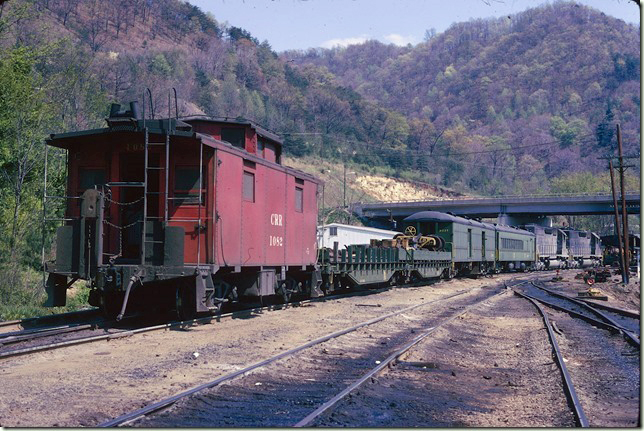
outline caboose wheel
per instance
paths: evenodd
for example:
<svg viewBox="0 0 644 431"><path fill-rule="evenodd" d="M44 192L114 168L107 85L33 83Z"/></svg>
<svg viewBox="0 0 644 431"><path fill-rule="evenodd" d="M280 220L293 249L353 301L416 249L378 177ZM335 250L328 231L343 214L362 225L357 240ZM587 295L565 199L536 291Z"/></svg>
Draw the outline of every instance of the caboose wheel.
<svg viewBox="0 0 644 431"><path fill-rule="evenodd" d="M298 284L298 282L293 279L287 279L280 284L276 292L281 298L284 304L290 302L294 294L298 293L300 290Z"/></svg>
<svg viewBox="0 0 644 431"><path fill-rule="evenodd" d="M286 281L281 283L276 292L280 298L283 303L287 303L291 300L292 294L290 290L287 286L288 280Z"/></svg>

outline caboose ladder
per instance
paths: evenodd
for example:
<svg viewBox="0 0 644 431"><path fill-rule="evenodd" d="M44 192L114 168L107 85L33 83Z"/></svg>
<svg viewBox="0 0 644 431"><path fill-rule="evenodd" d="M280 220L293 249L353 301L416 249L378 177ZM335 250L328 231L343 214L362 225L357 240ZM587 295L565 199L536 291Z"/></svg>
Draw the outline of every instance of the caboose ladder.
<svg viewBox="0 0 644 431"><path fill-rule="evenodd" d="M168 197L169 165L170 135L171 120L168 118L168 124L164 134L164 142L150 142L149 130L146 126L144 130L145 139L144 148L144 179L143 220L141 250L141 264L145 264L146 248L146 244L164 243L162 241L154 240L154 231L149 241L147 238L147 226L148 222L161 219L161 216L148 216L148 199L150 195L157 195L163 201L164 215L163 217L164 225L167 225L168 219ZM152 166L150 163L150 147L163 146L165 150L165 161L164 166ZM155 172L164 171L165 184L164 190L159 189L155 191L149 189L149 177L150 171Z"/></svg>

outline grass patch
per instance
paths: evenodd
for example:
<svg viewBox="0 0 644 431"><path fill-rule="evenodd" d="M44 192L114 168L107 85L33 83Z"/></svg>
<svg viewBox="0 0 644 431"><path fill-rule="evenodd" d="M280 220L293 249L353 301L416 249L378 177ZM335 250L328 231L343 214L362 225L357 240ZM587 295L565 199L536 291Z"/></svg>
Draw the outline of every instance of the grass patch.
<svg viewBox="0 0 644 431"><path fill-rule="evenodd" d="M76 282L67 292L67 305L63 307L44 307L46 295L43 285L42 273L31 268L8 264L0 266L0 321L13 320L70 312L90 307L87 302L90 290L85 281Z"/></svg>

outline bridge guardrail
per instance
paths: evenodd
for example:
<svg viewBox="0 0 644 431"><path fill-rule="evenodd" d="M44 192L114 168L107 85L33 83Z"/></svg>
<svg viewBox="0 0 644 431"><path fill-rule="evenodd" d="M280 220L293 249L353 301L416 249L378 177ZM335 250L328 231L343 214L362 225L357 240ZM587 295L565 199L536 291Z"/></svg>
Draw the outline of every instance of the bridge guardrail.
<svg viewBox="0 0 644 431"><path fill-rule="evenodd" d="M545 194L523 195L486 196L474 196L454 198L440 198L442 197L421 199L405 200L379 201L371 202L358 202L351 205L353 207L368 205L399 203L412 203L432 201L448 202L469 201L476 201L474 200L487 201L521 198L525 199L542 198L573 197L609 197L612 199L612 193L560 193L558 194ZM626 195L639 195L641 191L626 191Z"/></svg>

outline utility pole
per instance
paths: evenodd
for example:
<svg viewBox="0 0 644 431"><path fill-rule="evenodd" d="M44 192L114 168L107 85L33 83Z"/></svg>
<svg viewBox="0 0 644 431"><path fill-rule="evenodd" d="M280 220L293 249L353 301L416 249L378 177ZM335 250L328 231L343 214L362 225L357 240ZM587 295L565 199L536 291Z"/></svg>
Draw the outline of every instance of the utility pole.
<svg viewBox="0 0 644 431"><path fill-rule="evenodd" d="M345 211L347 210L346 203L346 160L343 165L343 207ZM348 216L347 218L347 225L348 223Z"/></svg>
<svg viewBox="0 0 644 431"><path fill-rule="evenodd" d="M616 191L614 177L614 173L613 164L612 160L609 160L609 166L611 182L611 186L614 206L615 220L615 229L618 240L619 247L620 267L622 275L622 280L623 284L627 283L625 268L625 262L623 250L622 237L620 233L620 220L617 201Z"/></svg>
<svg viewBox="0 0 644 431"><path fill-rule="evenodd" d="M629 249L629 241L628 218L626 204L624 175L625 167L623 161L622 145L620 125L617 123L617 138L618 144L619 166L622 207L624 243L624 274L626 274L625 281L626 285L629 281L629 268L630 264Z"/></svg>

